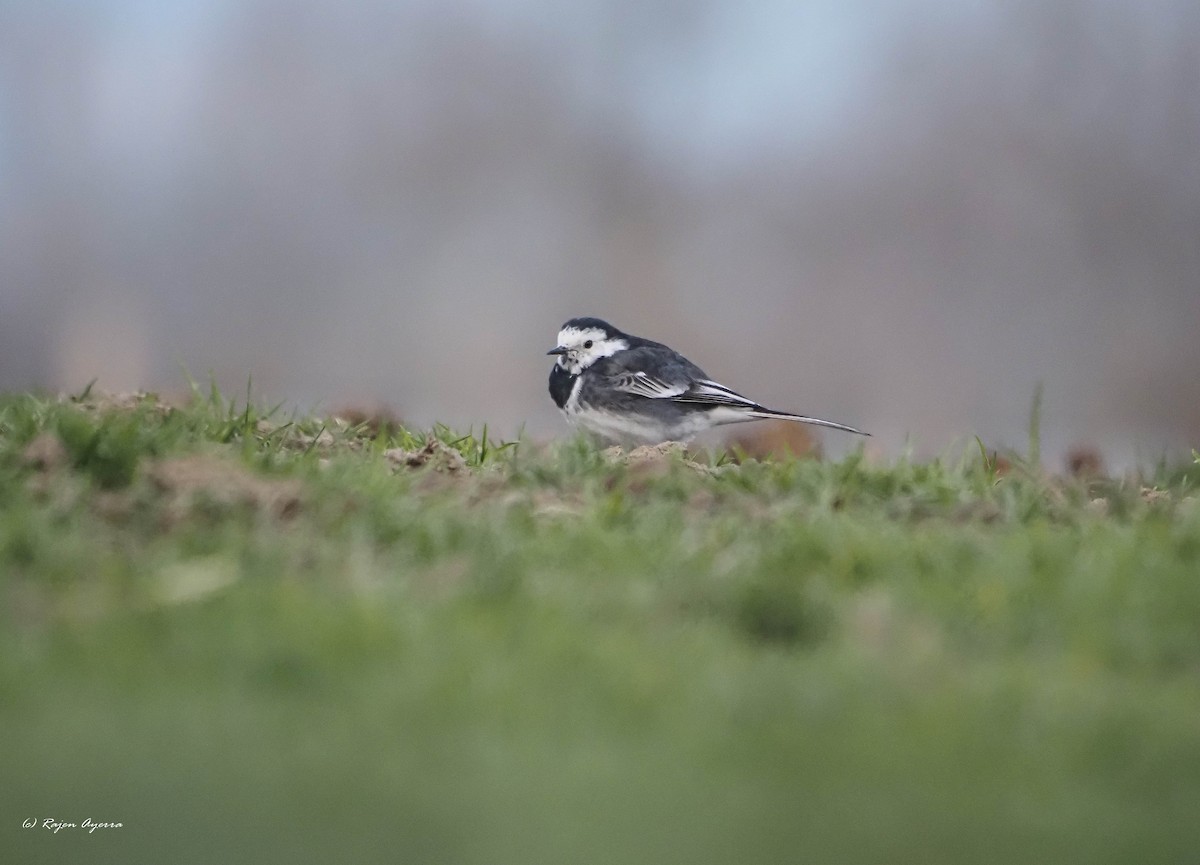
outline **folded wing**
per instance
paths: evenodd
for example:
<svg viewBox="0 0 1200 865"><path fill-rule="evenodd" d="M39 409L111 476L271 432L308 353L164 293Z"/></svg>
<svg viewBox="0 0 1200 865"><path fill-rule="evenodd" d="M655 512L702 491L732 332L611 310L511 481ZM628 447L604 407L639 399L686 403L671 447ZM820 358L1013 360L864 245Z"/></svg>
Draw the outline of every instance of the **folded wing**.
<svg viewBox="0 0 1200 865"><path fill-rule="evenodd" d="M719 383L708 379L702 379L693 382L677 399L682 402L691 402L743 408L750 410L761 410L762 406Z"/></svg>
<svg viewBox="0 0 1200 865"><path fill-rule="evenodd" d="M762 406L714 381L705 379L669 382L651 376L641 371L618 375L613 382L614 387L625 392L652 399L662 399L680 402L742 408L748 411L762 410Z"/></svg>
<svg viewBox="0 0 1200 865"><path fill-rule="evenodd" d="M870 435L855 428L831 421L767 408L710 379L700 378L671 382L638 371L621 373L610 380L615 389L647 398L696 405L703 408L732 410L728 413L717 412L725 416L716 423L728 423L742 420L775 418L833 428L861 435Z"/></svg>

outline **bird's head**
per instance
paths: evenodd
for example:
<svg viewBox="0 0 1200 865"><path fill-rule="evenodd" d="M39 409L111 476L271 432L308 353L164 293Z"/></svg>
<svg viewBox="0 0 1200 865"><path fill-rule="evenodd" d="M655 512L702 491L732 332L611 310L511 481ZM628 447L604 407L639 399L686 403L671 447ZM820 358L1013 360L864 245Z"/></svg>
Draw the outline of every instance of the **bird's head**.
<svg viewBox="0 0 1200 865"><path fill-rule="evenodd" d="M566 322L559 331L556 347L547 353L558 357L556 364L575 376L599 360L630 347L626 335L600 319L586 317L572 319Z"/></svg>

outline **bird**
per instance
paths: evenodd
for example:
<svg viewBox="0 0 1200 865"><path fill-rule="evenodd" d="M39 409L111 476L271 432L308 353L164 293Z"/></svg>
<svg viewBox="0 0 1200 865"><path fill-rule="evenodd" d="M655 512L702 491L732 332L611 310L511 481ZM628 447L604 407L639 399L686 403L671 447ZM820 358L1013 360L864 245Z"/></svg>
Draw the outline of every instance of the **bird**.
<svg viewBox="0 0 1200 865"><path fill-rule="evenodd" d="M762 419L779 419L826 427L866 436L866 432L843 424L765 407L710 378L701 368L665 344L631 335L596 317L576 317L564 322L557 336L557 345L546 354L557 357L549 376L549 394L569 422L603 438L621 443L657 444L669 441L687 441L713 426Z"/></svg>

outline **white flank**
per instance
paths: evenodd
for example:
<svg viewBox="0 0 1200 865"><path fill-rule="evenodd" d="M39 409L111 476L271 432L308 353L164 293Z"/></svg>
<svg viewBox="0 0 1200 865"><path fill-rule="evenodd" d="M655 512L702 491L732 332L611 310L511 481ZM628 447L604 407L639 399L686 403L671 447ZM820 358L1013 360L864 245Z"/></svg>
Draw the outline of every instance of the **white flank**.
<svg viewBox="0 0 1200 865"><path fill-rule="evenodd" d="M617 442L659 443L671 439L670 430L660 423L651 418L620 414L588 408L578 411L574 416L575 422L588 431Z"/></svg>

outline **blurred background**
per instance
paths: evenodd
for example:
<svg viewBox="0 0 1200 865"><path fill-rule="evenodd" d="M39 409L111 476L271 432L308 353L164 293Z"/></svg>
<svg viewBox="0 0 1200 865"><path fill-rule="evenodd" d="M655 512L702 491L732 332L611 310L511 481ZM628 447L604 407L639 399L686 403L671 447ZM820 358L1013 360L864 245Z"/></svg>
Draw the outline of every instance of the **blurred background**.
<svg viewBox="0 0 1200 865"><path fill-rule="evenodd" d="M0 3L0 388L156 389L168 394L211 373L223 388L310 409L387 405L412 424L446 423L543 438L566 432L545 391L549 349L562 320L587 313L675 346L727 383L770 404L864 426L886 451L910 441L928 453L978 433L991 445L1023 445L1034 390L1045 383L1044 458L1054 466L1073 443L1092 443L1117 467L1200 445L1200 5L1191 0L757 1L354 0L10 0ZM831 452L858 443L831 433Z"/></svg>

